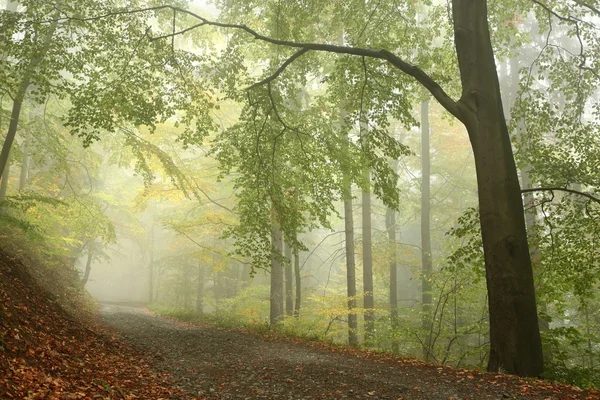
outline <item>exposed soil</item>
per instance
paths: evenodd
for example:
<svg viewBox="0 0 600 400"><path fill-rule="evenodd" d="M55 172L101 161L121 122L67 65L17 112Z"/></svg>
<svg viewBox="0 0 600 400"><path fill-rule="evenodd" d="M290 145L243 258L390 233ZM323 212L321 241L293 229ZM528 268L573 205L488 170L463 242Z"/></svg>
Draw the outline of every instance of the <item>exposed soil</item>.
<svg viewBox="0 0 600 400"><path fill-rule="evenodd" d="M316 399L320 398L431 399L599 399L598 392L589 392L541 381L523 380L508 376L455 369L351 349L329 348L325 345L300 343L295 341L260 337L254 334L206 326L195 326L159 317L143 309L114 305L104 305L101 310L104 321L120 333L127 343L151 351L156 355L155 368L173 375L173 382L181 388L186 395L219 399Z"/></svg>

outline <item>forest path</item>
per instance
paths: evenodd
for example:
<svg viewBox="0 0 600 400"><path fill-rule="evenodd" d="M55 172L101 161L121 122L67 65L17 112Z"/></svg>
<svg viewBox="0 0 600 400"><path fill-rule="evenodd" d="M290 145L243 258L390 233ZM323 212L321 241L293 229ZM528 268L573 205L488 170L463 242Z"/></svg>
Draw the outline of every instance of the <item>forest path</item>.
<svg viewBox="0 0 600 400"><path fill-rule="evenodd" d="M517 395L522 387L515 385L512 378L430 365L404 360L384 358L363 352L334 352L328 349L287 340L269 340L253 334L205 326L200 327L176 322L156 316L142 308L104 304L101 308L102 320L121 334L126 343L149 351L156 356L156 369L173 375L175 383L191 398L238 399L311 399L319 398L358 399L364 398L377 399L522 399L526 398L553 399L559 397Z"/></svg>

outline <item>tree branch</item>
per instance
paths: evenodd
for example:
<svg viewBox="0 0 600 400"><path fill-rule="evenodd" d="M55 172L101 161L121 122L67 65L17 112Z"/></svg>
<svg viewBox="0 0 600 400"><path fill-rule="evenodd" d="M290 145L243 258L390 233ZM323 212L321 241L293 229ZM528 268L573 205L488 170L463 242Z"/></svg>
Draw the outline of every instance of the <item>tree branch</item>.
<svg viewBox="0 0 600 400"><path fill-rule="evenodd" d="M572 189L557 187L551 187L549 188L539 188L521 189L521 193L535 192L548 191L554 192L555 191L559 191L566 192L572 194L576 194L580 196L585 197L595 202L600 204L600 198L594 196L594 195Z"/></svg>
<svg viewBox="0 0 600 400"><path fill-rule="evenodd" d="M574 0L575 3L583 7L587 8L598 15L600 15L600 9L597 8L580 0Z"/></svg>
<svg viewBox="0 0 600 400"><path fill-rule="evenodd" d="M273 74L259 82L256 83L248 87L247 90L253 89L257 87L271 82L277 78L285 69L297 59L301 56L309 51L309 49L302 48L286 60Z"/></svg>
<svg viewBox="0 0 600 400"><path fill-rule="evenodd" d="M385 49L377 50L355 47L349 47L329 44L296 42L272 38L261 34L245 25L241 24L223 23L209 20L191 11L182 8L169 5L162 5L134 10L120 10L93 17L81 18L60 18L59 20L93 21L113 16L163 10L168 9L190 16L201 22L194 27L209 26L240 30L245 32L259 41L292 48L304 49L306 51L296 53L294 58L285 65L284 69L298 57L308 50L351 55L380 59L388 62L401 71L411 76L427 89L446 110L462 121L464 116L458 102L454 101L443 89L440 85L425 72L416 66L409 63ZM155 38L167 38L180 33L176 32ZM194 28L190 27L186 32Z"/></svg>

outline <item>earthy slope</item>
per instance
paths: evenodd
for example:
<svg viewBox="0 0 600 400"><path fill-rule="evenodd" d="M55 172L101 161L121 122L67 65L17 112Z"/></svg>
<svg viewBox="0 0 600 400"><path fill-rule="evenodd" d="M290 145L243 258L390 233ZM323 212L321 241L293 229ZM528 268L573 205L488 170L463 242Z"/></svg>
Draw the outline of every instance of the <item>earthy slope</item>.
<svg viewBox="0 0 600 400"><path fill-rule="evenodd" d="M8 250L0 248L0 399L136 399L181 398L167 383L165 374L152 373L142 354L132 350L113 338L109 331L94 323L93 318L84 312L68 313L64 310L86 307L81 294L75 287L77 278L75 272L62 266L49 271L40 265L29 265L36 260L28 260L25 254L15 255L19 250ZM45 282L44 289L38 283L41 279Z"/></svg>

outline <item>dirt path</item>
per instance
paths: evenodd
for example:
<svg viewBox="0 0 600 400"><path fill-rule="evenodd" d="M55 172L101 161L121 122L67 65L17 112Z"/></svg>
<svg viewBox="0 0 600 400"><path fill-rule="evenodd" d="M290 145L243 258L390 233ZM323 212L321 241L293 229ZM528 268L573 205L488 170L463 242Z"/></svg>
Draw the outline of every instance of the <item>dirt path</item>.
<svg viewBox="0 0 600 400"><path fill-rule="evenodd" d="M103 305L101 311L104 321L118 331L126 342L145 349L156 355L156 369L173 374L175 383L191 398L196 396L223 399L316 399L320 398L357 399L363 398L378 399L533 399L586 398L582 397L564 397L540 393L536 396L527 396L512 378L452 369L369 356L365 354L344 354L289 341L267 341L255 335L209 327L192 327L152 315L144 309L112 305Z"/></svg>

